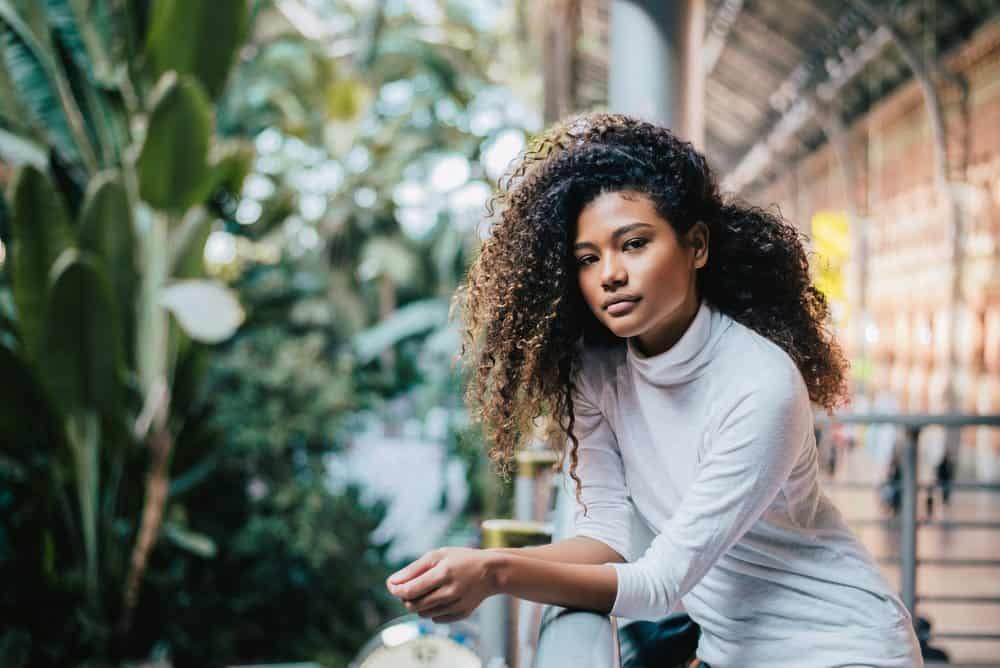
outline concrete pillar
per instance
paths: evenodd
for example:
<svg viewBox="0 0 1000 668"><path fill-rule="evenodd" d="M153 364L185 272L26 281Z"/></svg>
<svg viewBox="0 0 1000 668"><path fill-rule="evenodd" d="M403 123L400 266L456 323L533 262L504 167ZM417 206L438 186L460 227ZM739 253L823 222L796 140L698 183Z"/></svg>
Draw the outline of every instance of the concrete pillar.
<svg viewBox="0 0 1000 668"><path fill-rule="evenodd" d="M611 0L609 36L609 107L611 111L633 115L669 128L698 145L703 145L703 69L700 56L705 17L704 0Z"/></svg>
<svg viewBox="0 0 1000 668"><path fill-rule="evenodd" d="M580 0L545 0L545 31L542 46L543 72L545 88L543 117L546 125L558 120L575 111L576 93L577 45L580 33Z"/></svg>

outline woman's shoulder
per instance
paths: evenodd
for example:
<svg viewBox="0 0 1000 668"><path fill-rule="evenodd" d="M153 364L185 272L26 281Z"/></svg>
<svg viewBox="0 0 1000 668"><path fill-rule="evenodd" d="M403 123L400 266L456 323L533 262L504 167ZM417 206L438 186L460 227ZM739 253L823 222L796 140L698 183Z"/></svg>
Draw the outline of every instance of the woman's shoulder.
<svg viewBox="0 0 1000 668"><path fill-rule="evenodd" d="M808 394L804 379L795 361L786 350L770 339L738 321L722 314L731 323L725 334L724 345L720 346L714 360L719 366L723 376L735 387L754 391L781 390Z"/></svg>
<svg viewBox="0 0 1000 668"><path fill-rule="evenodd" d="M585 390L592 391L596 388L604 387L611 383L615 382L619 368L626 362L626 350L624 344L606 343L593 343L585 342L582 338L576 343L580 356L580 363L577 378L577 383L584 386Z"/></svg>

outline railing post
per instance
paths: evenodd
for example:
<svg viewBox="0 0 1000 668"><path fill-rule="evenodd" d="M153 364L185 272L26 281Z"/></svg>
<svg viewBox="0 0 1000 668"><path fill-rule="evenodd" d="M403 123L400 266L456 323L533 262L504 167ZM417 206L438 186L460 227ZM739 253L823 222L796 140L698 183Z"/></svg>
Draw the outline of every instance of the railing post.
<svg viewBox="0 0 1000 668"><path fill-rule="evenodd" d="M517 467L514 491L514 518L518 520L533 521L544 521L548 504L554 464L559 460L556 453L547 449L531 449L521 450L515 456Z"/></svg>
<svg viewBox="0 0 1000 668"><path fill-rule="evenodd" d="M514 516L516 520L547 521L552 493L552 484L555 473L554 466L558 461L557 453L547 448L533 447L518 452L515 457L517 465L514 495ZM515 599L512 603L515 630L514 651L508 658L512 668L530 668L534 660L543 606L537 602Z"/></svg>
<svg viewBox="0 0 1000 668"><path fill-rule="evenodd" d="M516 640L513 636L513 606L516 600L507 595L502 594L489 597L480 604L482 644L485 666L504 665L516 666ZM483 549L524 547L550 543L552 538L552 528L549 524L516 520L492 519L482 522L482 545Z"/></svg>
<svg viewBox="0 0 1000 668"><path fill-rule="evenodd" d="M917 447L920 430L920 426L907 426L901 461L902 494L901 551L901 569L902 599L915 622L917 618L915 610L916 592L917 532L918 452Z"/></svg>

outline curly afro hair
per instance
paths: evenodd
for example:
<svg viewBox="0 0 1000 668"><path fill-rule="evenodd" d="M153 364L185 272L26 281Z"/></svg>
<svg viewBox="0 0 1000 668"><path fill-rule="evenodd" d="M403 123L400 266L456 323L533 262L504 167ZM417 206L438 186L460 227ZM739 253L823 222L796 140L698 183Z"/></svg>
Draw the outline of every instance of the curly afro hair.
<svg viewBox="0 0 1000 668"><path fill-rule="evenodd" d="M621 343L587 308L580 292L572 248L577 218L586 205L607 191L644 194L680 237L700 220L709 228L709 261L695 276L699 296L727 315L776 343L791 356L804 378L812 401L831 411L845 401L847 363L829 328L829 307L822 293L811 284L803 236L778 214L723 197L710 167L698 151L663 127L621 114L590 113L572 116L556 124L534 140L505 173L487 207L489 234L454 301L463 308L465 331L459 356L470 358L471 376L465 397L475 419L483 422L490 458L506 478L516 450L532 438L541 423L546 442L565 457L567 439L571 442L570 471L580 497L572 396L582 342L603 345Z"/></svg>

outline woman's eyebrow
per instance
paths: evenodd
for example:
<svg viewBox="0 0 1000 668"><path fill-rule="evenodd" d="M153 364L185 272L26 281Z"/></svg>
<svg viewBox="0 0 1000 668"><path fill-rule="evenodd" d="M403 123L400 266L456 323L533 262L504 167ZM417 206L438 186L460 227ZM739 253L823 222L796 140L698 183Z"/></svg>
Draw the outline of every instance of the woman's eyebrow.
<svg viewBox="0 0 1000 668"><path fill-rule="evenodd" d="M636 222L621 226L612 233L612 240L616 240L620 237L636 229L644 227L652 228L654 226L647 223L641 222ZM583 241L575 244L573 248L574 251L587 247L595 249L598 247L591 242Z"/></svg>

